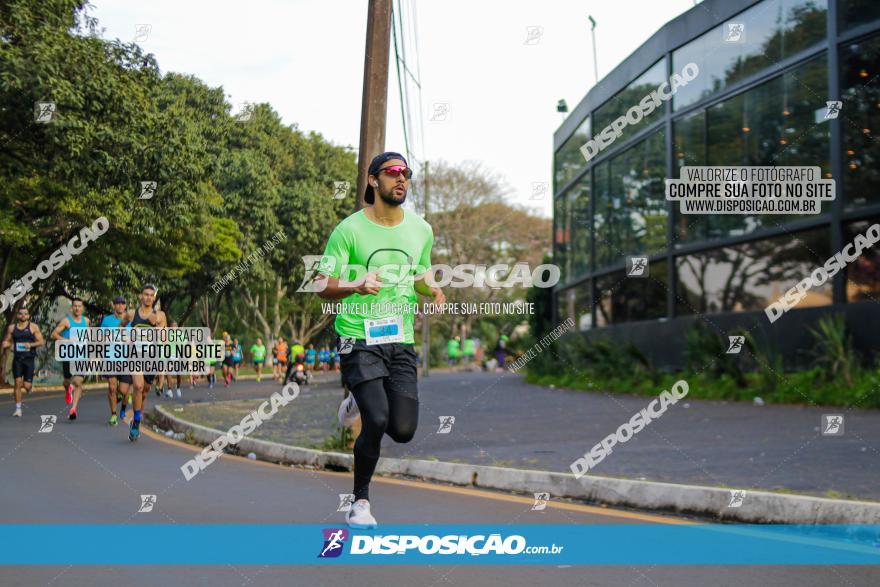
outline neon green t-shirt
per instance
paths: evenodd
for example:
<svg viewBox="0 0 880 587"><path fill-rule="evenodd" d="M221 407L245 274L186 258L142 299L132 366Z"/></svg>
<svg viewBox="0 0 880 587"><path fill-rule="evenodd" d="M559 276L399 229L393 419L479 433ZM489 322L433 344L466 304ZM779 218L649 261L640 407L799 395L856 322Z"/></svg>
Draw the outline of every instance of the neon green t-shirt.
<svg viewBox="0 0 880 587"><path fill-rule="evenodd" d="M250 347L250 351L253 357L253 360L257 361L261 361L265 359L266 353L266 349L265 345L257 345L255 344Z"/></svg>
<svg viewBox="0 0 880 587"><path fill-rule="evenodd" d="M458 341L452 339L447 342L447 353L450 358L457 358L460 354L460 345Z"/></svg>
<svg viewBox="0 0 880 587"><path fill-rule="evenodd" d="M390 317L402 315L404 343L413 344L414 304L418 301L413 285L413 278L426 272L431 267L430 256L434 238L431 226L423 219L412 212L404 211L404 219L396 226L379 225L368 219L363 209L343 219L332 232L317 271L332 277L353 281L367 272L376 272L384 285L376 295L352 294L341 300L344 309L335 318L335 329L338 335L366 339L364 320ZM345 265L350 267L340 278ZM350 266L359 266L356 270Z"/></svg>

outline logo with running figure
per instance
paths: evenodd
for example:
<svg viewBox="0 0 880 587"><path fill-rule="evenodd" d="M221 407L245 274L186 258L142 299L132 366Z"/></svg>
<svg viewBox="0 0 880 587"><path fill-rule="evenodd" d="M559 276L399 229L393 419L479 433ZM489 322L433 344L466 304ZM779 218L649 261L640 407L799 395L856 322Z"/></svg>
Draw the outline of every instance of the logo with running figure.
<svg viewBox="0 0 880 587"><path fill-rule="evenodd" d="M742 506L744 499L746 495L746 492L742 490L730 490L730 499L727 508L738 508Z"/></svg>
<svg viewBox="0 0 880 587"><path fill-rule="evenodd" d="M332 273L335 266L336 258L331 256L317 255L305 255L302 257L305 267L305 274L302 282L297 291L299 293L314 293L323 291L326 287L326 280L322 280L318 281L319 272L328 274Z"/></svg>
<svg viewBox="0 0 880 587"><path fill-rule="evenodd" d="M540 200L544 199L548 192L549 186L549 182L532 182L532 192L529 200Z"/></svg>
<svg viewBox="0 0 880 587"><path fill-rule="evenodd" d="M56 104L53 102L36 102L34 116L35 122L44 124L54 121L56 110Z"/></svg>
<svg viewBox="0 0 880 587"><path fill-rule="evenodd" d="M344 336L340 336L338 346L338 354L349 354L352 352L356 339L353 337Z"/></svg>
<svg viewBox="0 0 880 587"><path fill-rule="evenodd" d="M149 495L141 494L141 504L139 508L138 513L148 513L152 511L157 499L157 495Z"/></svg>
<svg viewBox="0 0 880 587"><path fill-rule="evenodd" d="M724 42L735 43L744 43L746 38L745 35L745 24L741 23L727 22L724 32Z"/></svg>
<svg viewBox="0 0 880 587"><path fill-rule="evenodd" d="M842 101L826 101L826 112L823 120L837 119L842 108Z"/></svg>
<svg viewBox="0 0 880 587"><path fill-rule="evenodd" d="M844 432L844 416L840 414L823 414L822 419L821 434L824 436L841 436Z"/></svg>
<svg viewBox="0 0 880 587"><path fill-rule="evenodd" d="M141 190L139 195L139 199L151 199L155 196L157 188L158 182L156 181L141 181Z"/></svg>
<svg viewBox="0 0 880 587"><path fill-rule="evenodd" d="M449 103L439 102L441 103L433 103L433 113L428 121L432 122L436 121L439 122L446 121L447 117L449 113L450 109Z"/></svg>
<svg viewBox="0 0 880 587"><path fill-rule="evenodd" d="M38 433L49 433L52 431L57 420L57 415L41 415L41 424Z"/></svg>
<svg viewBox="0 0 880 587"><path fill-rule="evenodd" d="M350 511L351 507L355 501L354 494L339 494L340 502L338 507L337 512L345 512Z"/></svg>
<svg viewBox="0 0 880 587"><path fill-rule="evenodd" d="M440 425L436 433L439 434L448 434L450 433L455 422L455 416L439 416Z"/></svg>
<svg viewBox="0 0 880 587"><path fill-rule="evenodd" d="M345 198L350 187L350 182L346 181L334 181L334 192L333 199L343 199Z"/></svg>
<svg viewBox="0 0 880 587"><path fill-rule="evenodd" d="M626 260L627 276L632 277L645 278L649 276L648 257L627 257Z"/></svg>
<svg viewBox="0 0 880 587"><path fill-rule="evenodd" d="M535 492L534 495L535 502L531 508L531 511L541 511L546 509L547 503L550 499L550 492Z"/></svg>
<svg viewBox="0 0 880 587"><path fill-rule="evenodd" d="M348 539L348 529L335 528L331 529L323 529L323 547L317 558L333 558L338 557L342 554L345 541Z"/></svg>
<svg viewBox="0 0 880 587"><path fill-rule="evenodd" d="M524 45L534 45L539 43L543 35L544 30L542 26L536 25L534 26L527 26L527 36Z"/></svg>
<svg viewBox="0 0 880 587"><path fill-rule="evenodd" d="M726 352L728 354L738 354L741 352L743 345L745 341L745 336L740 335L738 336L729 336L729 347Z"/></svg>

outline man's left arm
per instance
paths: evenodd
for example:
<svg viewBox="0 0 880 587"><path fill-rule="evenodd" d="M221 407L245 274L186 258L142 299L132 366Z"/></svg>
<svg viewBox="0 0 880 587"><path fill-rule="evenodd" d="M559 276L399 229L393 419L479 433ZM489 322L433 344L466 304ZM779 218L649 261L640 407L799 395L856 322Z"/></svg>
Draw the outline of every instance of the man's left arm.
<svg viewBox="0 0 880 587"><path fill-rule="evenodd" d="M439 287L431 286L426 282L426 277L431 266L431 253L433 242L433 233L432 229L430 235L423 250L419 263L419 268L424 270L421 274L414 278L414 290L419 294L426 297L432 298L433 303L442 304L446 301L445 295Z"/></svg>

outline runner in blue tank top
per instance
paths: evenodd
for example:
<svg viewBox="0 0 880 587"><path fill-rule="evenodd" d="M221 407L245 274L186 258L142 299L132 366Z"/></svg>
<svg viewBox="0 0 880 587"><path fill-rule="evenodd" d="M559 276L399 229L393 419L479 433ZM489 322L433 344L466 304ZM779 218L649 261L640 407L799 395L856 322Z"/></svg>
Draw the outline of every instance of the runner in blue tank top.
<svg viewBox="0 0 880 587"><path fill-rule="evenodd" d="M104 376L108 382L108 398L111 414L108 424L115 427L118 423L117 412L117 402L121 401L121 409L119 419L125 420L126 402L132 380L131 375L119 373ZM120 328L127 315L126 302L124 296L117 296L113 301L113 313L103 317L100 327L105 328Z"/></svg>
<svg viewBox="0 0 880 587"><path fill-rule="evenodd" d="M90 320L84 316L84 304L82 299L78 297L73 297L70 313L62 319L51 334L52 341L74 340L71 331L80 328L87 328ZM69 410L69 420L77 420L77 407L83 391L83 375L71 376L70 361L62 361L65 392L65 402L71 406Z"/></svg>

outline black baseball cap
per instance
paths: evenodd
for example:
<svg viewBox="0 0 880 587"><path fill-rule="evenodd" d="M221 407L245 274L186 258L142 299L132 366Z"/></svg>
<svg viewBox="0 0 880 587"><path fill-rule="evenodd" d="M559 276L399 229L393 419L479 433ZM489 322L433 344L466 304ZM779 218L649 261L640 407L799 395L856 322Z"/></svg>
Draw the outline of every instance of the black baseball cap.
<svg viewBox="0 0 880 587"><path fill-rule="evenodd" d="M409 167L407 160L400 153L394 152L385 152L374 157L368 169L368 175L377 175L383 164L388 161L393 159L397 159L401 160ZM366 204L374 204L375 198L373 187L368 180L365 191L364 200Z"/></svg>
<svg viewBox="0 0 880 587"><path fill-rule="evenodd" d="M126 299L122 296L118 296L114 298L113 303L114 304L122 303L126 303Z"/></svg>

